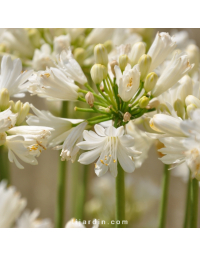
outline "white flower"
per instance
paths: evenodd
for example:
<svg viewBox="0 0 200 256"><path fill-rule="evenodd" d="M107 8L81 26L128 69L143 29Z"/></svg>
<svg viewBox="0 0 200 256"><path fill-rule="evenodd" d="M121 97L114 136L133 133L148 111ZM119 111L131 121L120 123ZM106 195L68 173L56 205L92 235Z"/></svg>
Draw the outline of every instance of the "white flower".
<svg viewBox="0 0 200 256"><path fill-rule="evenodd" d="M30 126L19 126L11 129L7 131L12 136L7 136L5 145L8 149L8 157L10 162L14 162L17 166L18 168L23 169L25 168L19 163L19 162L16 157L20 158L23 162L28 163L33 165L37 165L38 163L36 159L36 157L38 157L42 151L46 149L48 138L51 134L50 131L54 129L45 127Z"/></svg>
<svg viewBox="0 0 200 256"><path fill-rule="evenodd" d="M162 63L171 52L175 49L176 45L176 44L173 37L170 37L169 34L164 32L160 33L158 32L153 43L152 44L147 54L151 56L152 60L150 68L150 71L152 71Z"/></svg>
<svg viewBox="0 0 200 256"><path fill-rule="evenodd" d="M18 114L13 114L10 109L8 109L2 112L0 112L0 133L2 133L13 127L14 127L15 123L16 123L17 117Z"/></svg>
<svg viewBox="0 0 200 256"><path fill-rule="evenodd" d="M54 52L55 54L59 54L64 50L68 49L70 46L70 36L68 35L61 35L59 36L54 38L54 43L53 48L54 46Z"/></svg>
<svg viewBox="0 0 200 256"><path fill-rule="evenodd" d="M12 61L10 56L3 56L1 64L0 86L0 89L6 88L8 91L10 96L22 97L25 94L20 92L24 92L26 89L25 85L23 85L31 75L33 72L32 70L26 71L22 73L22 64L20 59L16 59L13 61Z"/></svg>
<svg viewBox="0 0 200 256"><path fill-rule="evenodd" d="M21 215L19 219L17 219L16 226L16 228L52 228L53 226L50 220L48 219L38 219L40 212L38 209L36 209L32 212L28 211L30 210L25 210L22 215Z"/></svg>
<svg viewBox="0 0 200 256"><path fill-rule="evenodd" d="M5 181L1 181L0 184L0 228L7 228L11 227L24 209L26 205L26 200L21 198L21 196L20 194L16 192L15 188L11 186L7 188L7 185Z"/></svg>
<svg viewBox="0 0 200 256"><path fill-rule="evenodd" d="M172 59L159 78L156 85L152 91L152 93L154 96L158 96L162 93L167 90L178 82L181 78L184 75L192 69L194 65L189 63L187 55L179 56L179 54L177 53L175 53Z"/></svg>
<svg viewBox="0 0 200 256"><path fill-rule="evenodd" d="M61 100L66 101L70 100L71 101L76 101L78 97L78 92L79 86L75 85L73 80L67 76L64 72L56 68L47 68L46 71L41 71L36 74L29 79L28 90L28 91L34 95L37 94L38 96L47 98L49 100Z"/></svg>
<svg viewBox="0 0 200 256"><path fill-rule="evenodd" d="M75 127L71 129L69 134L62 145L55 148L57 150L62 149L60 156L61 156L61 161L70 160L71 160L72 164L74 162L79 151L79 146L78 148L77 143L81 142L83 139L83 132L87 125L87 122L82 122L82 123Z"/></svg>
<svg viewBox="0 0 200 256"><path fill-rule="evenodd" d="M132 65L128 64L125 69L122 75L120 68L117 65L114 67L116 75L116 81L118 85L119 89L119 94L123 101L127 102L128 101L132 98L138 89L140 84L140 74L139 70L138 65L135 65L131 70L131 66Z"/></svg>
<svg viewBox="0 0 200 256"><path fill-rule="evenodd" d="M72 54L70 49L69 49L65 51L62 51L58 59L57 58L58 66L59 68L63 70L64 70L65 74L70 78L75 81L83 85L87 82L87 79L80 66L76 60L74 58Z"/></svg>
<svg viewBox="0 0 200 256"><path fill-rule="evenodd" d="M73 128L73 125L85 121L82 119L73 119L61 118L53 116L49 111L41 111L36 108L32 105L31 104L31 108L36 116L34 116L30 115L27 120L27 124L31 126L40 126L51 127L55 130L51 132L51 136L49 138L49 145L47 146L53 147L64 141L68 135L69 135Z"/></svg>
<svg viewBox="0 0 200 256"><path fill-rule="evenodd" d="M82 222L78 221L74 218L71 219L71 220L66 223L65 228L86 228L84 224ZM99 224L97 220L95 218L92 222L93 226L92 228L98 228L99 226Z"/></svg>
<svg viewBox="0 0 200 256"><path fill-rule="evenodd" d="M85 141L81 142L76 145L83 150L90 150L90 151L83 153L79 158L78 162L85 164L89 164L95 161L99 157L98 161L95 165L95 173L99 176L103 176L108 170L109 166L111 173L115 178L117 175L117 162L119 161L120 165L126 172L131 173L135 170L135 164L132 158L136 156L140 153L133 150L131 148L134 144L134 139L129 135L124 135L124 127L122 126L116 129L112 126L105 129L99 125L95 125L95 129L96 133L92 131L84 131L83 134Z"/></svg>
<svg viewBox="0 0 200 256"><path fill-rule="evenodd" d="M25 57L32 58L32 57L34 50L34 49L29 39L27 31L23 28L9 28L3 33L2 38L3 42L13 51L14 51L18 54L19 54L23 57Z"/></svg>
<svg viewBox="0 0 200 256"><path fill-rule="evenodd" d="M104 43L106 41L110 39L111 39L115 29L113 28L94 28L91 32L87 37L85 42L86 42L87 45L92 44Z"/></svg>
<svg viewBox="0 0 200 256"><path fill-rule="evenodd" d="M32 66L35 71L44 70L47 68L45 67L55 67L54 61L52 56L51 55L51 48L49 44L42 44L40 51L39 49L35 49L34 54L32 61Z"/></svg>
<svg viewBox="0 0 200 256"><path fill-rule="evenodd" d="M137 168L141 167L141 166L145 160L148 156L148 152L151 147L153 144L154 140L147 136L147 134L136 126L133 121L130 121L126 126L126 130L127 134L128 134L134 138L134 146L132 147L133 149L141 152L141 155L134 159L136 167Z"/></svg>

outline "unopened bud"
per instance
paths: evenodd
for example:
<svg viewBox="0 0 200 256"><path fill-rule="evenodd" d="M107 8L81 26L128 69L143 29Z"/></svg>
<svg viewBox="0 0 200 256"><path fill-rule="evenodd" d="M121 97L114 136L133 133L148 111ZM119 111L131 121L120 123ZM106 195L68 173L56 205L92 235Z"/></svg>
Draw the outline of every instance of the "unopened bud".
<svg viewBox="0 0 200 256"><path fill-rule="evenodd" d="M115 76L116 76L114 67L117 65L119 65L117 61L115 60L111 62L110 63L111 70L115 78Z"/></svg>
<svg viewBox="0 0 200 256"><path fill-rule="evenodd" d="M0 94L0 109L1 111L6 110L9 106L9 102L10 98L8 90L6 88L2 88L4 89L1 89Z"/></svg>
<svg viewBox="0 0 200 256"><path fill-rule="evenodd" d="M107 51L104 45L103 44L99 44L95 46L94 51L95 63L98 64L105 65L103 66L107 67L108 61L108 56Z"/></svg>
<svg viewBox="0 0 200 256"><path fill-rule="evenodd" d="M16 102L14 106L13 111L15 113L19 113L21 110L22 106L22 102L20 100Z"/></svg>
<svg viewBox="0 0 200 256"><path fill-rule="evenodd" d="M124 71L128 63L128 56L126 55L121 55L119 58L119 66L122 72L123 71Z"/></svg>
<svg viewBox="0 0 200 256"><path fill-rule="evenodd" d="M195 64L193 69L192 69L190 73L192 73L197 70L198 70L199 66L199 53L200 55L199 49L196 45L192 44L191 44L186 48L186 52L188 56L190 63L194 63Z"/></svg>
<svg viewBox="0 0 200 256"><path fill-rule="evenodd" d="M174 104L174 108L177 113L177 115L183 119L185 115L185 110L183 102L179 99L177 99Z"/></svg>
<svg viewBox="0 0 200 256"><path fill-rule="evenodd" d="M95 64L91 69L91 75L92 79L95 84L100 84L105 78L106 80L107 74L107 68L104 66L100 64Z"/></svg>
<svg viewBox="0 0 200 256"><path fill-rule="evenodd" d="M109 107L107 108L100 106L99 105L99 109L105 111L106 113L110 113L111 111Z"/></svg>
<svg viewBox="0 0 200 256"><path fill-rule="evenodd" d="M85 59L86 55L85 49L81 48L76 48L74 51L74 57L79 64L82 65Z"/></svg>
<svg viewBox="0 0 200 256"><path fill-rule="evenodd" d="M140 98L139 103L139 107L142 108L146 108L149 103L149 98L145 96L144 96Z"/></svg>
<svg viewBox="0 0 200 256"><path fill-rule="evenodd" d="M149 109L157 108L158 107L160 103L158 99L157 98L153 98L153 99L149 101L149 103L146 108Z"/></svg>
<svg viewBox="0 0 200 256"><path fill-rule="evenodd" d="M140 58L144 53L145 55L145 52L146 48L144 43L142 42L138 42L134 44L131 50L130 56L129 57L131 62L131 66L133 66L137 64Z"/></svg>
<svg viewBox="0 0 200 256"><path fill-rule="evenodd" d="M123 117L123 121L126 122L130 121L131 115L129 112L126 112Z"/></svg>
<svg viewBox="0 0 200 256"><path fill-rule="evenodd" d="M189 104L191 105L188 105L186 109L188 117L190 117L190 119L193 112L197 107L193 104Z"/></svg>
<svg viewBox="0 0 200 256"><path fill-rule="evenodd" d="M152 59L151 60L151 56L144 54L140 57L138 64L139 64L139 68L141 73L141 78L139 79L144 80L148 73L151 63Z"/></svg>
<svg viewBox="0 0 200 256"><path fill-rule="evenodd" d="M112 51L113 47L112 41L110 40L109 40L105 42L104 45L107 51L107 53L110 53Z"/></svg>
<svg viewBox="0 0 200 256"><path fill-rule="evenodd" d="M11 111L14 112L14 108L15 104L14 101L10 100L9 103L9 107L11 107Z"/></svg>
<svg viewBox="0 0 200 256"><path fill-rule="evenodd" d="M187 106L191 104L193 104L198 108L200 108L200 100L194 96L192 95L188 95L185 100L186 107Z"/></svg>
<svg viewBox="0 0 200 256"><path fill-rule="evenodd" d="M94 96L92 92L88 92L85 96L85 97L87 104L91 105L89 106L92 107L93 107L94 100Z"/></svg>
<svg viewBox="0 0 200 256"><path fill-rule="evenodd" d="M158 78L157 74L154 72L150 72L152 73L149 73L146 77L145 81L144 86L145 91L148 92L154 89L155 86L157 82Z"/></svg>
<svg viewBox="0 0 200 256"><path fill-rule="evenodd" d="M6 140L6 136L7 136L5 132L1 133L0 134L0 145L1 147L4 143L5 145Z"/></svg>
<svg viewBox="0 0 200 256"><path fill-rule="evenodd" d="M21 125L24 121L29 112L30 108L30 106L28 102L24 103L26 104L22 104L22 108L21 109L18 113L16 124L17 125Z"/></svg>

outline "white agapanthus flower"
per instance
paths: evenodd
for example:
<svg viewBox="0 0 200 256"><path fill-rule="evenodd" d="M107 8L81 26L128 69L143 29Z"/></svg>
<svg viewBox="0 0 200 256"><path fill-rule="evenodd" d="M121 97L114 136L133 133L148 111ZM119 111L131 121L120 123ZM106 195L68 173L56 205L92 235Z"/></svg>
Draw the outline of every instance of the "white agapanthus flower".
<svg viewBox="0 0 200 256"><path fill-rule="evenodd" d="M152 91L152 95L156 97L163 93L163 92L167 90L174 85L188 72L192 69L194 65L192 64L190 65L187 55L183 55L181 56L176 52L173 57L172 59L162 73L157 82L156 85Z"/></svg>
<svg viewBox="0 0 200 256"><path fill-rule="evenodd" d="M116 83L117 83L119 88L118 90L119 94L123 101L127 102L128 101L132 98L138 89L140 84L140 74L139 70L138 65L135 65L132 69L130 64L128 64L125 69L123 73L123 75L120 69L117 65L114 67L116 75Z"/></svg>
<svg viewBox="0 0 200 256"><path fill-rule="evenodd" d="M49 147L53 147L63 142L73 129L73 125L75 125L84 121L83 119L74 119L62 118L56 117L53 115L48 111L41 111L33 106L34 105L31 105L31 109L32 109L35 115L30 115L27 120L27 124L31 126L43 126L50 127L54 129L55 130L51 132L51 136L49 137L49 141L48 145Z"/></svg>
<svg viewBox="0 0 200 256"><path fill-rule="evenodd" d="M152 71L161 64L174 49L175 49L176 45L174 38L169 35L169 34L164 32L160 33L158 32L153 43L152 44L147 54L151 56L152 60L150 68L150 71Z"/></svg>
<svg viewBox="0 0 200 256"><path fill-rule="evenodd" d="M83 85L87 82L87 79L81 68L79 64L74 58L70 49L67 50L64 51L63 50L57 59L58 64L57 65L60 69L64 71L67 76L73 80Z"/></svg>
<svg viewBox="0 0 200 256"><path fill-rule="evenodd" d="M70 46L70 35L60 35L62 36L55 37L54 40L53 46L54 52L55 54L59 54L64 50L68 49Z"/></svg>
<svg viewBox="0 0 200 256"><path fill-rule="evenodd" d="M79 87L76 85L72 79L68 77L66 73L61 70L57 68L46 68L46 71L40 71L33 75L29 80L28 87L28 91L33 95L37 94L38 96L46 98L49 100L76 101L78 97L78 91Z"/></svg>
<svg viewBox="0 0 200 256"><path fill-rule="evenodd" d="M21 169L25 168L19 163L17 157L23 161L23 162L28 163L33 165L37 165L39 163L36 159L41 153L44 149L45 151L48 141L48 137L50 136L51 132L54 129L50 128L37 126L20 126L9 129L7 132L10 135L6 137L6 141L4 145L8 148L8 157L10 162L14 162L17 166L17 167Z"/></svg>
<svg viewBox="0 0 200 256"><path fill-rule="evenodd" d="M17 219L15 228L51 228L53 227L52 223L50 219L38 219L40 212L38 209L36 209L32 212L28 211L30 210L25 210L19 218Z"/></svg>
<svg viewBox="0 0 200 256"><path fill-rule="evenodd" d="M87 122L82 122L77 126L71 129L69 134L62 145L56 147L55 149L58 150L62 149L60 156L61 156L61 161L69 160L73 163L75 160L79 151L79 146L78 148L77 143L81 142L83 139L83 132L87 125Z"/></svg>
<svg viewBox="0 0 200 256"><path fill-rule="evenodd" d="M51 53L51 48L49 44L43 44L40 49L35 49L32 61L32 66L35 71L44 70L47 68L45 67L55 67L54 60Z"/></svg>
<svg viewBox="0 0 200 256"><path fill-rule="evenodd" d="M141 152L141 155L140 155L136 158L134 160L136 168L137 168L141 167L144 161L148 158L148 154L149 150L153 144L154 142L154 140L147 136L147 134L143 131L138 128L134 123L134 121L130 121L126 126L126 130L127 134L128 134L134 138L134 142L133 149Z"/></svg>
<svg viewBox="0 0 200 256"><path fill-rule="evenodd" d="M86 227L82 222L77 220L74 218L71 219L71 220L66 223L65 228L86 228ZM98 228L99 226L99 224L97 220L95 218L92 222L93 226L92 228Z"/></svg>
<svg viewBox="0 0 200 256"><path fill-rule="evenodd" d="M138 156L141 153L136 151L131 148L134 144L134 139L129 135L124 135L124 127L122 126L116 129L112 126L104 129L101 125L95 125L95 129L96 133L92 131L84 131L83 134L85 141L81 142L76 145L83 150L90 150L84 153L80 156L78 161L83 164L89 164L93 162L98 158L97 162L95 164L95 173L99 176L103 175L110 169L112 175L115 177L117 176L117 164L118 160L123 170L131 174L135 169L134 157Z"/></svg>
<svg viewBox="0 0 200 256"><path fill-rule="evenodd" d="M13 112L9 109L6 110L2 112L0 112L0 133L3 133L15 126L15 125L17 118L17 114L11 113Z"/></svg>
<svg viewBox="0 0 200 256"><path fill-rule="evenodd" d="M8 91L10 96L23 97L24 95L23 91L26 91L26 86L25 88L24 84L31 75L33 72L33 70L26 71L22 72L22 63L20 59L16 59L12 61L10 56L3 56L1 63L1 67L0 84L0 89L6 88Z"/></svg>
<svg viewBox="0 0 200 256"><path fill-rule="evenodd" d="M16 190L14 187L8 187L7 189L7 184L5 181L1 181L0 184L0 228L8 228L12 227L17 218L18 218L26 206L26 200L22 198L21 197L21 196Z"/></svg>

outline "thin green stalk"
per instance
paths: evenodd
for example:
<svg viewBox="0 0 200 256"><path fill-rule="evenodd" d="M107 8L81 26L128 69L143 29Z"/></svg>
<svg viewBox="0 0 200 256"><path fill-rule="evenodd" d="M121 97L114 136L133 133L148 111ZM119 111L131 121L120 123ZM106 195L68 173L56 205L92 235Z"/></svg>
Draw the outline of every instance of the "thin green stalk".
<svg viewBox="0 0 200 256"><path fill-rule="evenodd" d="M88 123L89 125L93 125L101 122L108 121L112 119L112 117L109 117L105 118L99 119L95 121L89 121Z"/></svg>
<svg viewBox="0 0 200 256"><path fill-rule="evenodd" d="M191 190L191 181L192 183L191 171L189 171L189 175L187 189L186 201L185 214L184 223L183 227L186 228L190 227L189 226L190 220L190 200L191 194L190 196Z"/></svg>
<svg viewBox="0 0 200 256"><path fill-rule="evenodd" d="M195 177L192 181L191 186L191 209L190 226L192 228L197 228L198 226L198 202L199 186L199 182Z"/></svg>
<svg viewBox="0 0 200 256"><path fill-rule="evenodd" d="M1 180L5 180L9 183L7 184L10 184L10 176L9 169L8 154L7 150L2 146L0 146L0 182Z"/></svg>
<svg viewBox="0 0 200 256"><path fill-rule="evenodd" d="M164 165L164 170L162 186L162 193L161 202L160 211L159 224L159 228L165 228L166 222L167 209L168 199L169 182L170 178L170 171L168 170L169 166L170 165Z"/></svg>
<svg viewBox="0 0 200 256"><path fill-rule="evenodd" d="M123 221L125 221L125 192L124 175L124 171L118 162L118 174L116 178L116 214L115 227L118 228L124 228L125 226L125 224L123 224Z"/></svg>
<svg viewBox="0 0 200 256"><path fill-rule="evenodd" d="M59 169L58 176L57 193L56 218L55 222L56 228L61 228L64 226L65 208L66 201L65 200L66 181L66 170L67 162L65 161L60 161L60 158L59 160ZM62 107L61 117L67 117L68 106L68 102L65 102L64 100Z"/></svg>

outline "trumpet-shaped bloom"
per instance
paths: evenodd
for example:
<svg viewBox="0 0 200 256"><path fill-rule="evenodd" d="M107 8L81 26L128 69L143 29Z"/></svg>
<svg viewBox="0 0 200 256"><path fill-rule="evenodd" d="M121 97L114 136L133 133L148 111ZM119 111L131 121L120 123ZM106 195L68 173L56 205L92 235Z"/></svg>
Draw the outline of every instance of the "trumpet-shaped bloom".
<svg viewBox="0 0 200 256"><path fill-rule="evenodd" d="M83 139L83 132L87 125L87 122L82 122L82 123L75 127L71 129L69 134L62 145L55 148L57 150L62 149L61 154L61 159L62 161L69 160L73 163L75 160L79 151L79 146L78 148L77 143L81 142Z"/></svg>
<svg viewBox="0 0 200 256"><path fill-rule="evenodd" d="M158 32L147 54L151 56L152 60L150 68L151 72L152 71L162 63L171 52L175 49L176 45L176 43L173 37L172 37L167 33L164 32L160 33Z"/></svg>
<svg viewBox="0 0 200 256"><path fill-rule="evenodd" d="M13 127L14 127L15 124L17 119L17 114L13 114L10 109L8 109L2 112L0 112L0 133L2 133Z"/></svg>
<svg viewBox="0 0 200 256"><path fill-rule="evenodd" d="M55 68L47 68L46 71L37 72L37 74L36 74L29 79L30 84L29 82L28 88L29 92L33 94L37 94L38 96L47 98L49 100L76 101L78 97L78 92L79 86L75 85L73 80L66 75L62 70Z"/></svg>
<svg viewBox="0 0 200 256"><path fill-rule="evenodd" d="M129 135L124 135L124 127L122 126L116 129L112 125L105 129L99 125L95 125L95 129L96 133L92 131L84 131L83 134L85 141L81 142L76 145L83 150L90 150L84 153L80 156L78 161L83 164L89 164L93 162L98 158L97 162L95 164L95 172L97 176L101 176L105 174L110 167L111 174L115 177L117 176L117 162L119 161L120 165L126 172L131 173L135 170L135 164L133 158L134 157L138 156L139 152L136 151L131 148L134 144L134 139Z"/></svg>
<svg viewBox="0 0 200 256"><path fill-rule="evenodd" d="M69 135L73 128L73 125L76 124L80 123L84 121L83 119L73 119L61 118L53 116L49 111L41 111L36 108L32 105L31 104L31 109L32 109L35 115L30 115L27 120L27 124L31 126L40 126L51 127L55 130L51 132L51 136L49 137L49 141L48 146L53 147L64 141L68 135Z"/></svg>
<svg viewBox="0 0 200 256"><path fill-rule="evenodd" d="M119 89L119 94L123 101L127 102L128 101L132 98L138 89L140 84L140 74L139 70L138 65L135 65L131 70L131 66L132 65L128 64L125 69L122 75L120 68L117 65L114 67L116 75L116 79Z"/></svg>
<svg viewBox="0 0 200 256"><path fill-rule="evenodd" d="M183 76L192 69L194 65L192 64L190 65L187 55L179 56L179 54L177 53L175 53L172 59L159 78L156 85L152 91L152 95L156 96L156 97L160 95L162 93L170 88L178 82L182 77Z"/></svg>
<svg viewBox="0 0 200 256"><path fill-rule="evenodd" d="M76 60L74 58L70 49L69 49L65 51L62 51L58 59L57 58L58 63L58 67L63 70L64 70L65 74L70 78L75 81L83 85L87 82L87 79L82 70L80 66Z"/></svg>
<svg viewBox="0 0 200 256"><path fill-rule="evenodd" d="M19 127L15 127L9 130L8 133L12 135L11 136L7 136L5 146L7 146L8 150L8 157L10 162L14 162L17 166L17 167L21 169L25 168L18 162L17 157L23 161L23 162L28 163L32 165L37 165L38 163L36 159L41 153L44 149L45 151L48 141L48 137L50 136L52 128L43 127L23 126Z"/></svg>
<svg viewBox="0 0 200 256"><path fill-rule="evenodd" d="M33 72L33 70L26 71L22 73L22 64L20 59L16 59L12 61L10 56L3 56L1 63L1 67L0 84L0 89L6 88L8 91L10 96L23 97L24 95L23 91L26 91L26 88L24 84L31 75Z"/></svg>
<svg viewBox="0 0 200 256"><path fill-rule="evenodd" d="M20 197L22 196L18 193L16 193L16 189L15 188L11 186L7 188L7 185L5 181L1 181L0 184L0 228L7 228L12 227L12 226L16 220L20 215L24 209L26 205L26 200Z"/></svg>

